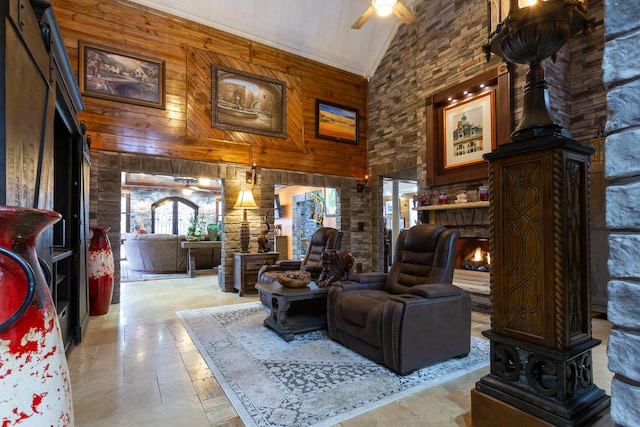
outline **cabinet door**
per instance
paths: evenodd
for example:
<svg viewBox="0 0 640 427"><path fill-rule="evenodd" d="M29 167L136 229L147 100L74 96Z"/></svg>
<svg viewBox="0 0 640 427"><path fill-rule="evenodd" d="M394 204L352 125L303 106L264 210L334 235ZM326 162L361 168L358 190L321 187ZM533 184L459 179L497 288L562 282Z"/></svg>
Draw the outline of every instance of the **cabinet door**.
<svg viewBox="0 0 640 427"><path fill-rule="evenodd" d="M77 259L78 263L77 268L78 277L77 282L77 314L78 324L76 325L75 336L76 342L80 342L88 326L90 309L88 288L87 255L89 239L89 199L90 177L90 153L86 136L82 141L78 163L80 167L79 179L78 184L79 188L78 195L78 216L79 246L77 249Z"/></svg>
<svg viewBox="0 0 640 427"><path fill-rule="evenodd" d="M0 143L3 147L2 154L6 156L0 166L2 174L0 197L0 204L16 206L31 207L51 210L53 206L52 200L53 186L52 177L53 157L52 132L55 107L55 89L50 84L49 58L40 34L40 27L29 2L20 2L12 0L8 3L9 19L3 19L0 28L4 34L4 40L0 40L0 64L4 69L4 90L0 90L3 115L4 124L0 128ZM45 243L37 247L43 257L49 249ZM50 239L50 234L46 232L38 241ZM50 254L47 261L50 265Z"/></svg>

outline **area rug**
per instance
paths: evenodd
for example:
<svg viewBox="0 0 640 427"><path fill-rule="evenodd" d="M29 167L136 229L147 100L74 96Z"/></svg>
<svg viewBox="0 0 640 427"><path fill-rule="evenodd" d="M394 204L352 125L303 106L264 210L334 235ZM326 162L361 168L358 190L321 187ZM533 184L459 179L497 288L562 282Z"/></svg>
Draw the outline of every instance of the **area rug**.
<svg viewBox="0 0 640 427"><path fill-rule="evenodd" d="M466 357L436 364L403 377L353 352L328 338L325 331L315 331L296 335L293 341L287 342L262 324L269 311L260 302L178 312L178 316L242 420L246 426L329 426L416 392L489 365L489 341L472 338L471 353Z"/></svg>
<svg viewBox="0 0 640 427"><path fill-rule="evenodd" d="M127 282L146 281L153 280L176 279L187 278L188 276L186 272L182 273L144 273L132 270L128 264L127 260L121 260L121 270L120 268L121 276L121 282Z"/></svg>

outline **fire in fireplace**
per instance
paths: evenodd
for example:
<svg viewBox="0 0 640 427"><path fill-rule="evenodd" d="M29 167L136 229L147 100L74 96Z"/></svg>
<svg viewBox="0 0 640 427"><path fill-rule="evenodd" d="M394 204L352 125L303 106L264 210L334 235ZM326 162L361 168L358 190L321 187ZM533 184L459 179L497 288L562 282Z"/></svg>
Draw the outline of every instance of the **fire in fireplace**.
<svg viewBox="0 0 640 427"><path fill-rule="evenodd" d="M476 249L472 251L466 256L464 258L462 266L467 270L480 271L490 271L490 265L491 261L489 252L481 249L481 247L476 247Z"/></svg>
<svg viewBox="0 0 640 427"><path fill-rule="evenodd" d="M458 239L457 250L457 257L456 268L477 271L488 272L490 271L491 259L489 251L489 243L488 239L480 238L467 238L462 237Z"/></svg>

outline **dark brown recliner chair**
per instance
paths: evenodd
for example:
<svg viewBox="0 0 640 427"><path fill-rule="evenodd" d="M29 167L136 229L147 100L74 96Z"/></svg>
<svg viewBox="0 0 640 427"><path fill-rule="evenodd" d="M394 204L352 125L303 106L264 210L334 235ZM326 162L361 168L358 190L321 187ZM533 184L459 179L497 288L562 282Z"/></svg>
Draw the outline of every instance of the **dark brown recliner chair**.
<svg viewBox="0 0 640 427"><path fill-rule="evenodd" d="M277 262L273 265L266 265L262 266L258 273L257 283L270 283L276 281L277 277L277 273L289 270L304 270L310 272L312 279L318 278L322 271L322 255L325 250L340 250L343 234L344 233L334 228L326 227L320 227L312 236L309 242L306 255L302 261L288 260L282 260Z"/></svg>
<svg viewBox="0 0 640 427"><path fill-rule="evenodd" d="M404 375L428 365L455 357L464 357L470 352L471 318L470 296L452 283L456 252L456 243L460 232L429 224L420 224L400 233L397 240L395 259L388 273L373 273L355 274L346 281L337 281L329 288L327 304L328 335L336 341L399 374Z"/></svg>

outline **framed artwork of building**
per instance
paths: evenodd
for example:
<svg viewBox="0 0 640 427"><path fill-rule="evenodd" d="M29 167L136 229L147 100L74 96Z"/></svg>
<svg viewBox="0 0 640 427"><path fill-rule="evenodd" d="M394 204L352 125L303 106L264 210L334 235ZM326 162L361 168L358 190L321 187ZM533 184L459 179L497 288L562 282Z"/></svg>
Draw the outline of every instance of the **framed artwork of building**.
<svg viewBox="0 0 640 427"><path fill-rule="evenodd" d="M483 161L482 156L492 151L495 146L494 129L495 122L494 117L494 89L485 87L476 95L444 107L442 111L443 145L442 150L444 157L443 165L445 169L469 165Z"/></svg>
<svg viewBox="0 0 640 427"><path fill-rule="evenodd" d="M483 179L488 179L488 163L482 157L510 139L513 126L513 118L511 112L511 81L507 67L503 64L498 67L480 74L462 83L437 93L428 98L426 104L427 186L436 186Z"/></svg>

